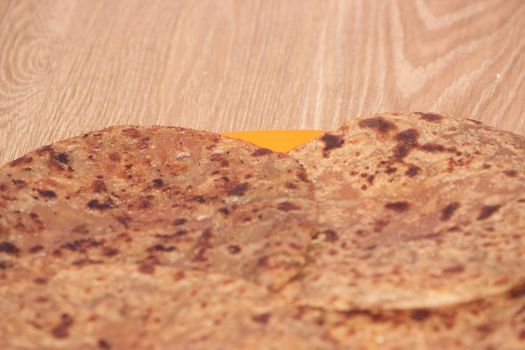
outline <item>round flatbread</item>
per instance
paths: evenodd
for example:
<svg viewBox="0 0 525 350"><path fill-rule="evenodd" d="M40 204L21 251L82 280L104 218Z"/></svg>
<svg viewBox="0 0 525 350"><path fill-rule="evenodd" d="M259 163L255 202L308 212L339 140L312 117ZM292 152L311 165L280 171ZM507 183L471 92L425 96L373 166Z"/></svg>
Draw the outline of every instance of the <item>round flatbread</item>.
<svg viewBox="0 0 525 350"><path fill-rule="evenodd" d="M50 278L40 276L33 281L26 280L0 287L0 311L2 318L0 325L0 348L21 350L82 349L135 349L139 350L216 349L294 349L307 350L338 349L321 330L308 322L293 317L294 313L282 300L270 294L267 289L249 282L220 274L186 271L171 267L156 267L151 273L145 274L133 265L100 264L61 270Z"/></svg>
<svg viewBox="0 0 525 350"><path fill-rule="evenodd" d="M294 276L304 263L306 249L316 222L316 208L311 187L301 166L291 157L236 140L222 137L216 134L174 127L137 127L124 126L110 128L63 141L38 149L0 168L0 279L19 278L26 273L32 274L36 270L48 271L66 266L113 262L139 262L145 271L156 265L173 265L212 271L222 271L276 288Z"/></svg>
<svg viewBox="0 0 525 350"><path fill-rule="evenodd" d="M347 310L355 307L406 308L430 307L462 303L503 292L525 279L525 138L485 126L476 121L421 113L407 114L387 114L353 120L333 133L329 133L291 152L304 166L315 187L315 195L319 205L320 225L311 248L310 262L297 280L285 288L285 293L299 304L338 310Z"/></svg>
<svg viewBox="0 0 525 350"><path fill-rule="evenodd" d="M522 284L504 294L456 306L427 309L401 310L353 309L342 312L308 308L302 308L298 314L300 319L317 324L328 333L340 348L362 350L392 350L408 349L427 350L438 349L461 350L495 349L502 350L519 350L525 348L525 285Z"/></svg>

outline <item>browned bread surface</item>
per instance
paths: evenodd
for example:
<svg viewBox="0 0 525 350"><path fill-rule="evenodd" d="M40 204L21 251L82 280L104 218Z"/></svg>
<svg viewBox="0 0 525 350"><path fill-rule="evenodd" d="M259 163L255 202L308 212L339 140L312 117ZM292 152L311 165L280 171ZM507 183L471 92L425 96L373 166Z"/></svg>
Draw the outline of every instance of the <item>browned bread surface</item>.
<svg viewBox="0 0 525 350"><path fill-rule="evenodd" d="M241 141L222 137L216 134L181 128L123 126L110 128L66 140L38 149L0 168L0 279L19 278L27 273L41 277L65 266L115 262L138 263L145 271L155 265L182 266L193 269L222 272L273 287L279 287L296 274L303 265L307 246L316 221L316 208L311 187L301 166L289 156L269 151Z"/></svg>
<svg viewBox="0 0 525 350"><path fill-rule="evenodd" d="M409 114L387 114L358 118L344 125L337 132L329 133L292 151L292 155L302 163L315 187L315 195L319 205L319 228L311 248L310 262L302 273L286 291L301 304L342 311L354 307L411 308L453 305L505 292L525 279L525 138L485 126L475 121L432 114L413 113Z"/></svg>

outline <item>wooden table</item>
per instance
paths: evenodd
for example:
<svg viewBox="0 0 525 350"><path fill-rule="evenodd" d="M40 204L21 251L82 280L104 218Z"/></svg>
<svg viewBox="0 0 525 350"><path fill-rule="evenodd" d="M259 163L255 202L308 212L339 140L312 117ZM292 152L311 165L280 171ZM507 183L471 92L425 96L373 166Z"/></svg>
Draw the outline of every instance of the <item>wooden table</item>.
<svg viewBox="0 0 525 350"><path fill-rule="evenodd" d="M0 5L0 161L5 162L41 145L66 137L114 124L156 124L177 125L215 131L266 129L333 129L345 119L381 111L427 111L471 117L525 135L525 1L521 0L398 0L339 0L188 0L184 1L136 0L1 0Z"/></svg>

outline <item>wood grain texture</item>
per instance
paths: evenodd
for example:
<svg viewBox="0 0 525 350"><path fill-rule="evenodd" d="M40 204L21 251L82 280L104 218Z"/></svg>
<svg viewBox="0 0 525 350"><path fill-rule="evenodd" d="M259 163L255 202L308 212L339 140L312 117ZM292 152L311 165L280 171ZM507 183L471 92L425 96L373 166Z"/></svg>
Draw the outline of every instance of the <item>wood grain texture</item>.
<svg viewBox="0 0 525 350"><path fill-rule="evenodd" d="M333 129L344 119L377 112L419 110L473 117L495 126L525 135L525 0L397 0L284 0L225 1L205 0L180 1L142 0L5 0L0 2L0 161L5 162L41 145L97 128L123 123L177 125L215 131L266 129Z"/></svg>

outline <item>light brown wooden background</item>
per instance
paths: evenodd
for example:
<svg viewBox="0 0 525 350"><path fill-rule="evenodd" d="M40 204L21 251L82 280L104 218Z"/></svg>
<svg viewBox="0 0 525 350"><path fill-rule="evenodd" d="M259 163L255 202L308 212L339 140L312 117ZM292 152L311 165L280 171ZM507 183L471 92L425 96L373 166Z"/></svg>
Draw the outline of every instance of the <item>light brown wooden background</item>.
<svg viewBox="0 0 525 350"><path fill-rule="evenodd" d="M495 126L525 134L525 0L397 0L237 0L164 0L0 0L0 162L10 160L35 147L69 136L113 124L170 124L216 131L287 128L332 129L346 118L383 111L431 111L473 117Z"/></svg>

